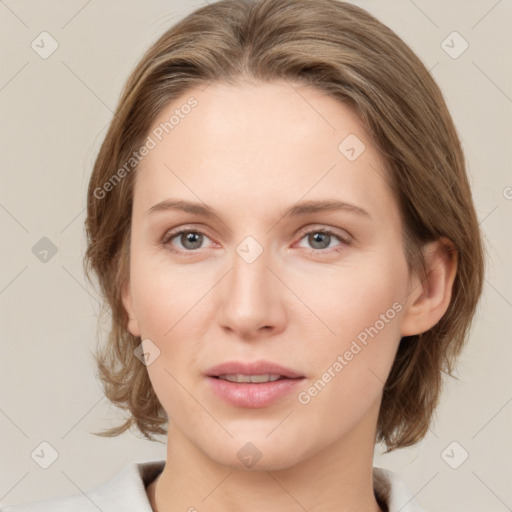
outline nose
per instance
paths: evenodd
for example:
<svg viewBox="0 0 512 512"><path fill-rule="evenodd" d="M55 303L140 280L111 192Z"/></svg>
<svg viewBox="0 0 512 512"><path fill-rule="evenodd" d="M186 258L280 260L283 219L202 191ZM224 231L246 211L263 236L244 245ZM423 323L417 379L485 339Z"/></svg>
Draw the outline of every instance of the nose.
<svg viewBox="0 0 512 512"><path fill-rule="evenodd" d="M270 251L264 250L255 260L248 259L235 252L232 259L232 269L218 285L218 297L217 320L223 329L237 334L241 338L250 340L274 335L283 329L286 321L286 314L283 300L284 286L276 276L272 266Z"/></svg>

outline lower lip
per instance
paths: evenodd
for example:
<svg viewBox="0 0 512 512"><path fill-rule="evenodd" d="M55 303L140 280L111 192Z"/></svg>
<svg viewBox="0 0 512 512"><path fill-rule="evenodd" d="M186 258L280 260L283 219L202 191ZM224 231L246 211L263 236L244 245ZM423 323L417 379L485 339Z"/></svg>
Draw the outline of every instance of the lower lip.
<svg viewBox="0 0 512 512"><path fill-rule="evenodd" d="M226 401L235 406L249 408L260 408L268 406L276 402L283 397L294 391L305 378L287 379L281 379L276 381L263 383L237 383L213 377L207 377L215 393Z"/></svg>

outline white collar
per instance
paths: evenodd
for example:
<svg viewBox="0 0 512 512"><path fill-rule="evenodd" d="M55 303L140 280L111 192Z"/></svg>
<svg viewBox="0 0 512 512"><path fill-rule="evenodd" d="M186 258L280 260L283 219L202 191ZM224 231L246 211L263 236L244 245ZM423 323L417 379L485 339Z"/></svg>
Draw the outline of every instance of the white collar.
<svg viewBox="0 0 512 512"><path fill-rule="evenodd" d="M373 480L375 493L382 497L388 508L388 512L427 512L415 500L413 495L399 475L387 469L373 466Z"/></svg>
<svg viewBox="0 0 512 512"><path fill-rule="evenodd" d="M65 497L61 497L35 502L0 508L4 512L98 512L98 508L103 512L153 512L146 493L146 486L158 476L165 466L165 460L153 460L144 462L134 462L128 465L114 477L108 481L86 492ZM426 512L418 504L400 476L392 471L378 467L373 467L374 492L386 503L389 512Z"/></svg>

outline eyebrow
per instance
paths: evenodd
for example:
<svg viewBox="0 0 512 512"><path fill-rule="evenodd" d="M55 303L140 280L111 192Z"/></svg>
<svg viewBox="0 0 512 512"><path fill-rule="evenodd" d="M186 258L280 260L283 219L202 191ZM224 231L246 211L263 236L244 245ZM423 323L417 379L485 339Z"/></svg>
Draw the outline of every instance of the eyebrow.
<svg viewBox="0 0 512 512"><path fill-rule="evenodd" d="M296 217L314 213L337 211L341 210L353 212L372 219L368 211L356 205L338 200L333 199L331 200L311 200L303 201L292 206L283 212L282 217L289 216ZM209 218L213 218L221 220L220 214L214 209L204 204L195 202L180 200L167 199L154 205L146 211L146 215L159 211L176 210Z"/></svg>

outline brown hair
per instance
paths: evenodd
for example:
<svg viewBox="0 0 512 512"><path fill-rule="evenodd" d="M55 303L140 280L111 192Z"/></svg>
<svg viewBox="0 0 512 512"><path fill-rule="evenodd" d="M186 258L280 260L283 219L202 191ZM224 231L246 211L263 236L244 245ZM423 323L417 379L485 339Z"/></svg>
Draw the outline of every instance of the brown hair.
<svg viewBox="0 0 512 512"><path fill-rule="evenodd" d="M133 353L141 340L127 331L127 314L122 305L120 291L129 274L129 247L135 170L119 174L119 169L143 143L159 111L193 87L215 81L235 84L242 80L269 82L280 80L316 87L354 109L382 154L403 217L405 250L410 268L422 269L421 247L427 242L445 237L452 241L457 253L457 270L449 308L436 326L421 335L403 337L385 386L378 420L376 441L385 441L388 451L416 443L425 436L441 393L443 372L452 375L455 360L464 345L482 288L484 265L483 246L466 172L461 144L439 88L416 54L390 29L359 7L336 0L223 0L197 10L169 29L151 46L129 76L107 134L96 159L88 189L86 228L88 244L83 266L90 282L90 269L95 272L113 319L106 345L94 355L106 395L111 402L130 413L124 424L96 435L117 436L135 424L145 437L153 440L152 434L165 434L164 424L169 420L153 390L147 370ZM104 187L116 177L115 186Z"/></svg>

